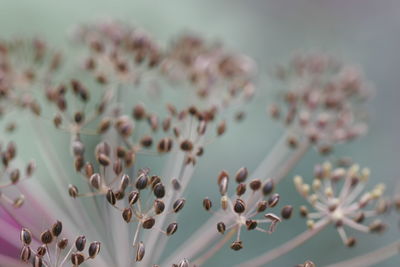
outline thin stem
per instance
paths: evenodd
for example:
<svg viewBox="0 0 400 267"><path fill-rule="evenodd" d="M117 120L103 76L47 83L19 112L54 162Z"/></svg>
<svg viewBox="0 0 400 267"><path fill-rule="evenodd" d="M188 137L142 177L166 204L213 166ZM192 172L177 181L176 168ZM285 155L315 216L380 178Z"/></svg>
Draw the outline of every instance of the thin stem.
<svg viewBox="0 0 400 267"><path fill-rule="evenodd" d="M312 229L304 232L292 239L280 246L268 252L267 252L256 258L245 262L235 267L241 267L250 266L254 267L258 266L262 266L288 253L304 243L320 232L322 230L331 222L327 219L323 219L317 223Z"/></svg>
<svg viewBox="0 0 400 267"><path fill-rule="evenodd" d="M373 251L366 254L355 257L348 260L329 265L326 267L345 267L349 266L356 267L362 267L371 266L381 262L390 258L396 255L400 254L400 241L397 241L384 247Z"/></svg>
<svg viewBox="0 0 400 267"><path fill-rule="evenodd" d="M194 266L200 266L203 264L214 255L230 240L237 230L237 228L233 228L228 234L226 234L224 238L219 241L216 245L211 248L206 252L194 261Z"/></svg>

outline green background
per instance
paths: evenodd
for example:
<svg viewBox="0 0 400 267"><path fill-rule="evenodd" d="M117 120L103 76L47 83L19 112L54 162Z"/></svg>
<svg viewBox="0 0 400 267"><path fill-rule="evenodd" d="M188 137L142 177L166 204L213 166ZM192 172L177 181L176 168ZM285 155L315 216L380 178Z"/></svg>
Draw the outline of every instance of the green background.
<svg viewBox="0 0 400 267"><path fill-rule="evenodd" d="M223 168L233 172L241 166L247 166L249 170L254 169L282 132L282 128L267 117L265 111L266 103L272 100L274 87L268 76L275 63L285 62L295 50L316 50L332 53L351 62L356 62L363 66L366 75L376 88L376 94L369 105L370 119L370 130L367 136L350 144L337 147L336 154L343 156L351 156L363 166L369 166L372 170L372 181L385 181L393 185L399 178L400 141L399 143L400 113L399 65L400 59L400 2L395 0L347 0L329 1L307 0L242 1L236 0L163 1L79 0L60 1L52 0L12 0L8 1L0 0L0 37L35 35L43 36L55 44L63 44L66 32L78 23L92 21L99 18L117 18L131 22L145 29L158 39L164 41L188 29L211 38L223 40L229 47L249 55L257 61L260 77L257 82L259 89L258 97L250 104L248 118L240 125L231 127L224 138L208 148L206 156L199 162L190 193L192 200L181 219L186 231L194 230L199 222L193 221L193 217L206 219L207 215L199 208L201 199L207 195L216 195L215 178L219 170ZM344 247L334 229L329 229L296 251L275 262L273 266L289 266L310 259L319 264L330 263L377 248L399 237L394 220L391 230L380 237L355 234L359 239L358 247L351 249ZM280 225L277 232L269 236L250 233L243 239L246 246L242 253L235 253L226 248L208 262L207 266L229 266L244 258L248 258L283 242L295 233L305 229L305 222L296 217L290 222ZM298 203L302 201L291 187L291 179L287 179L278 189L285 203ZM296 168L295 173L311 174L313 164L319 161L316 151L310 151ZM398 257L378 266L397 266L400 261ZM28 158L33 146L26 146L23 150ZM181 240L175 238L171 243L171 251ZM20 138L31 144L25 133L19 133Z"/></svg>

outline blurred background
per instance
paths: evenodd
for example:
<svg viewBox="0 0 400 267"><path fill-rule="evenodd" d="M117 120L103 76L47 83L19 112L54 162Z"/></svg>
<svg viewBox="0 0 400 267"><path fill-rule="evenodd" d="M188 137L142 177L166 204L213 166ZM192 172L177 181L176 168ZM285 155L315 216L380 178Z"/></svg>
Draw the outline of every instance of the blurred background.
<svg viewBox="0 0 400 267"><path fill-rule="evenodd" d="M157 39L165 41L188 29L212 39L223 41L228 47L246 54L255 59L258 65L258 95L247 109L248 113L247 119L238 125L230 125L226 136L207 148L206 155L199 163L189 192L191 200L181 218L181 230L187 233L194 231L201 221L193 221L194 216L204 221L209 216L200 208L202 197L218 195L215 180L220 169L226 169L232 173L242 166L247 166L250 173L278 139L283 130L280 124L269 119L265 111L266 105L274 95L274 84L269 76L275 64L287 61L293 52L314 50L331 53L346 61L358 63L363 67L366 77L374 85L376 93L369 105L370 119L370 130L366 136L350 144L336 147L337 156L350 156L363 166L369 166L372 171L371 185L383 181L393 185L400 179L398 168L400 156L399 132L400 128L400 90L398 86L400 82L400 2L395 0L338 0L334 1L322 0L255 0L251 1L229 0L134 1L82 0L57 1L49 0L32 1L26 0L0 0L0 38L20 36L41 36L60 46L65 42L65 34L76 24L102 18L116 18L130 22L148 31ZM399 237L397 223L393 220L391 229L380 237L354 234L360 239L358 245L351 249L344 247L333 226L300 248L275 262L273 266L291 266L309 259L314 261L318 266L344 259L382 246ZM304 220L298 218L297 213L293 220L280 225L277 232L269 236L262 236L252 233L244 235L245 250L235 253L227 247L206 264L209 266L230 266L239 260L259 254L282 243L306 228ZM313 164L322 161L316 151L310 151L291 174L312 175ZM283 203L304 203L292 187L292 179L287 179L278 187ZM171 250L182 241L185 235L177 235L171 242ZM398 266L399 257L390 260L378 266ZM30 158L29 148L22 148L26 153L26 158ZM26 138L25 133L18 132L19 138ZM392 193L392 187L387 192Z"/></svg>

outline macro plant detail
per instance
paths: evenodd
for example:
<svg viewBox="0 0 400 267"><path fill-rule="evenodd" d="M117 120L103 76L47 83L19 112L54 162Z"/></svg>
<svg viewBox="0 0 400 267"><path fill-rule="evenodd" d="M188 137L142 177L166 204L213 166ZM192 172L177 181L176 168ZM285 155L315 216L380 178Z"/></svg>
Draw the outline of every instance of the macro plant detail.
<svg viewBox="0 0 400 267"><path fill-rule="evenodd" d="M364 233L383 233L388 227L384 220L400 207L398 193L393 197L386 196L384 183L368 189L370 171L345 159L315 165L312 181L299 175L294 177L294 187L309 205L297 205L282 187L285 180L311 149L316 148L317 156L332 160L336 158L334 147L339 144L347 144L367 133L368 115L365 106L373 91L359 68L322 53L296 54L288 64L277 66L272 80L278 80L284 89L270 95L267 119L282 121L284 125L281 136L256 164L253 173L243 166L232 175L215 163L208 167L218 177L204 177L204 183L217 185L218 191L198 189L205 198L201 201L196 200L189 187L193 183L197 168L208 154L208 148L218 147L218 139L236 133L229 126L241 127L241 122L252 115L247 109L257 92L257 77L264 74L257 67L255 60L231 50L220 42L213 42L193 33L183 33L163 44L144 30L118 20L105 20L80 25L74 29L63 47L52 46L51 42L36 38L0 40L0 112L4 126L2 139L13 139L0 149L2 164L0 190L0 228L5 231L0 236L0 266L25 266L29 264L36 267L87 266L169 266L180 267L207 266L209 260L224 250L241 255L239 266L264 266L294 250L330 226L334 226L345 246L354 247L358 241L349 233L349 229ZM331 266L362 265L367 259L377 263L398 254L399 246L397 241L364 256L337 262ZM25 159L17 156L18 130L34 132L36 148L33 160L21 167ZM281 245L274 238L298 213L305 218L307 229ZM249 258L245 254L247 245L254 232L263 237L263 242L277 244L275 248ZM186 229L191 225L181 215L196 206L194 222L207 220L192 233ZM318 266L311 250L302 260L291 264L306 267ZM236 157L247 157L246 151L238 151ZM21 124L14 114L30 122Z"/></svg>

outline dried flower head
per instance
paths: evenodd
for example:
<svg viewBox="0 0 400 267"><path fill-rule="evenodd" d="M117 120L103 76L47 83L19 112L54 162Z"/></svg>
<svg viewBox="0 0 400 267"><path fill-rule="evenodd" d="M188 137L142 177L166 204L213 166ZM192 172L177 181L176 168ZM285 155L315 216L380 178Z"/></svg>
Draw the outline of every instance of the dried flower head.
<svg viewBox="0 0 400 267"><path fill-rule="evenodd" d="M365 133L367 127L363 120L362 111L360 107L368 98L371 91L357 67L343 64L334 58L323 54L307 54L305 55L298 55L285 67L280 65L277 69L276 77L285 84L286 90L283 95L284 101L283 107L277 104L270 105L270 114L273 118L280 119L290 128L291 134L288 141L290 146L296 147L297 143L304 138L309 142L317 145L320 154L330 153L333 145L349 141Z"/></svg>
<svg viewBox="0 0 400 267"><path fill-rule="evenodd" d="M327 221L334 224L344 244L351 247L355 245L356 241L355 237L348 237L344 228L345 226L366 233L381 233L385 228L383 222L377 219L365 226L364 222L386 211L388 203L382 199L385 187L383 184L379 184L369 191L363 193L365 186L370 174L370 170L366 168L362 169L357 165L353 165L347 169L339 167L335 168L328 162L321 165L316 165L315 169L314 178L311 185L304 182L302 177L297 176L293 179L297 190L309 203L317 212L308 212L305 207L300 208L302 215L308 218L307 225L311 228L321 221ZM373 203L375 203L375 207L368 209Z"/></svg>
<svg viewBox="0 0 400 267"><path fill-rule="evenodd" d="M277 205L280 199L279 194L272 194L266 199L261 199L257 202L253 203L257 191L264 191L264 197L270 194L272 190L264 190L264 188L269 187L268 182L263 185L261 181L257 179L255 179L247 183L245 181L247 177L247 168L240 168L236 174L236 183L237 181L236 194L234 197L228 197L229 174L225 171L221 171L218 177L218 184L221 197L220 203L225 217L227 216L234 218L228 226L221 220L216 226L219 233L223 234L230 229L229 235L233 235L236 231L237 236L235 240L231 245L232 250L239 250L244 247L240 238L242 228L249 230L256 230L261 232L270 234L274 232L278 223L282 220L278 215L270 212L265 213L266 210L273 208ZM291 216L292 208L290 205L283 207L281 213L283 218L288 220ZM203 206L205 210L211 212L212 202L208 197L203 200ZM261 227L262 224L269 224L267 230ZM255 218L261 214L263 214L263 218ZM246 195L245 196L246 191L251 191Z"/></svg>
<svg viewBox="0 0 400 267"><path fill-rule="evenodd" d="M40 234L36 250L31 247L37 243L35 239L35 244L31 244L34 237L29 229L23 228L20 233L22 245L23 245L20 256L21 260L25 262L31 261L34 267L45 267L43 266L52 267L63 266L69 259L73 266L78 266L91 259L93 259L100 253L100 242L91 242L88 248L88 257L83 252L86 246L86 240L85 236L78 236L73 244L66 238L61 238L61 234L63 229L62 221L56 221L49 229L44 231Z"/></svg>

